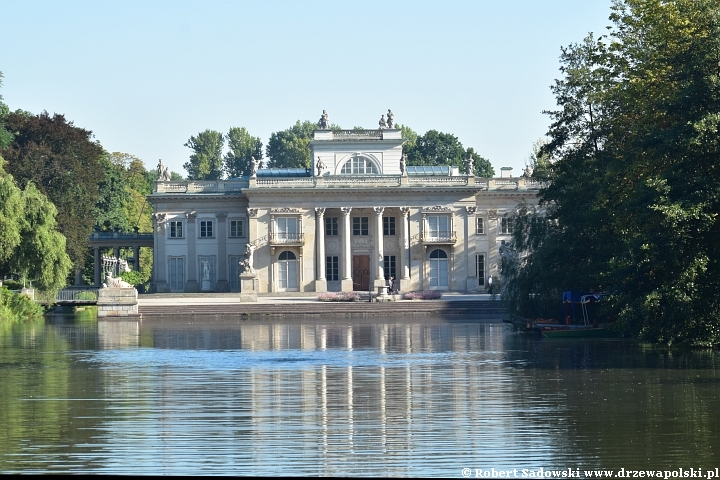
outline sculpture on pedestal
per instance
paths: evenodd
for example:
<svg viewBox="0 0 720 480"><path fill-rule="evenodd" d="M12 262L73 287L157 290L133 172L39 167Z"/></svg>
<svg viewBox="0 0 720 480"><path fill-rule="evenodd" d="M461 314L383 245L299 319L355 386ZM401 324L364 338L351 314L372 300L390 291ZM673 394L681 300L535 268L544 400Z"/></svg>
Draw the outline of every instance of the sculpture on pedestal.
<svg viewBox="0 0 720 480"><path fill-rule="evenodd" d="M244 269L242 273L255 273L255 270L253 266L253 257L254 251L257 247L253 244L247 244L246 251L245 253L246 257L243 261L240 262L240 266Z"/></svg>
<svg viewBox="0 0 720 480"><path fill-rule="evenodd" d="M328 167L322 161L320 157L319 156L316 163L317 175L318 177L322 176L323 171Z"/></svg>
<svg viewBox="0 0 720 480"><path fill-rule="evenodd" d="M379 127L380 129L384 129L387 128L387 123L385 117L385 116L383 113L379 122Z"/></svg>
<svg viewBox="0 0 720 480"><path fill-rule="evenodd" d="M329 117L325 109L323 112L320 119L317 124L320 129L329 129L330 126L329 121Z"/></svg>
<svg viewBox="0 0 720 480"><path fill-rule="evenodd" d="M255 178L257 177L257 173L260 167L262 162L259 160L255 159L254 155L251 158L251 178Z"/></svg>
<svg viewBox="0 0 720 480"><path fill-rule="evenodd" d="M387 121L387 128L392 129L396 128L395 127L395 121L393 112L389 109L388 108Z"/></svg>

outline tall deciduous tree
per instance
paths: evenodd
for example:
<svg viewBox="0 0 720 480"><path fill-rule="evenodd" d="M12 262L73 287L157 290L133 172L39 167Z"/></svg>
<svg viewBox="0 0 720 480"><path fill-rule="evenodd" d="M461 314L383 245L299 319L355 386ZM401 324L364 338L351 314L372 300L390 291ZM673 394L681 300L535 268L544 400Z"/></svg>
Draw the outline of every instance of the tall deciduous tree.
<svg viewBox="0 0 720 480"><path fill-rule="evenodd" d="M295 125L288 129L278 132L272 133L266 148L268 160L268 167L275 168L311 168L312 164L310 157L310 152L309 143L312 137L314 131L317 127L316 123L308 121L302 123L298 120Z"/></svg>
<svg viewBox="0 0 720 480"><path fill-rule="evenodd" d="M403 139L407 135L408 142L404 145L403 150L408 157L407 164L415 166L433 166L444 165L459 166L464 172L465 166L465 159L472 155L474 162L474 175L482 177L491 177L495 174L492 165L485 159L475 152L473 148L465 149L461 143L455 135L431 130L420 136L408 128L407 131L403 130Z"/></svg>
<svg viewBox="0 0 720 480"><path fill-rule="evenodd" d="M6 126L14 135L12 142L1 151L7 162L7 169L21 188L32 182L57 208L58 227L67 239L66 249L76 267L82 267L94 221L92 210L98 197L98 185L103 179L104 170L101 162L104 152L102 146L92 138L92 132L75 126L62 115L56 114L50 116L46 111L39 115L33 115L26 112L14 112L6 116Z"/></svg>
<svg viewBox="0 0 720 480"><path fill-rule="evenodd" d="M104 175L102 180L99 185L99 196L94 208L93 213L96 223L102 230L111 231L114 229L118 229L122 231L130 231L130 222L126 215L125 206L130 200L126 178L125 174L126 170L122 163L115 163L106 157L101 160L104 170Z"/></svg>
<svg viewBox="0 0 720 480"><path fill-rule="evenodd" d="M570 289L612 292L606 313L617 318L626 331L653 341L666 343L683 342L708 345L720 343L720 242L720 192L716 187L720 182L720 86L718 62L720 55L720 6L715 0L617 0L613 6L609 37L591 38L562 50L562 77L553 88L560 109L551 113L550 141L541 151L554 159L549 172L552 183L541 195L551 221L539 237L527 229L519 229L516 241L525 255L517 270L518 281L507 293L521 302L531 293L559 297L559 292Z"/></svg>
<svg viewBox="0 0 720 480"><path fill-rule="evenodd" d="M20 232L21 228L20 222L23 209L23 204L21 195L21 191L16 185L12 176L4 172L3 167L4 160L0 156L0 264L8 260L15 249L19 244L21 240Z"/></svg>
<svg viewBox="0 0 720 480"><path fill-rule="evenodd" d="M263 154L263 145L259 137L252 137L244 127L231 127L226 137L228 141L229 150L224 157L224 170L228 177L239 177L250 174L252 170L252 157L261 161Z"/></svg>
<svg viewBox="0 0 720 480"><path fill-rule="evenodd" d="M193 150L189 160L183 166L188 173L188 179L193 180L216 180L222 178L222 153L225 139L223 134L219 132L211 130L206 130L195 136L191 136L185 146Z"/></svg>

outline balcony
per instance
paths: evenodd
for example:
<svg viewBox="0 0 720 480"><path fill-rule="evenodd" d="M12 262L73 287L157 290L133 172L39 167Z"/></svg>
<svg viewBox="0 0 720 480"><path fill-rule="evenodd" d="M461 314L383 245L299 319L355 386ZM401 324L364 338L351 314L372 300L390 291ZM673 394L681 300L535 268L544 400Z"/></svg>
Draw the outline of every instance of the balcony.
<svg viewBox="0 0 720 480"><path fill-rule="evenodd" d="M278 233L270 233L269 238L268 244L272 246L300 246L304 245L304 233L292 233L280 232Z"/></svg>
<svg viewBox="0 0 720 480"><path fill-rule="evenodd" d="M426 244L448 244L453 245L456 243L457 239L455 231L431 231L427 232L423 232L420 237L421 243Z"/></svg>

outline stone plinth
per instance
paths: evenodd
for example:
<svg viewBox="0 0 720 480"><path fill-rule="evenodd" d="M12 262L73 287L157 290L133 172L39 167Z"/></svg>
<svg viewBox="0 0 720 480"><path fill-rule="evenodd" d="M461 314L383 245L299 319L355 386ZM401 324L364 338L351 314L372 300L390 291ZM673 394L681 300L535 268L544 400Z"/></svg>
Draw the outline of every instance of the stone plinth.
<svg viewBox="0 0 720 480"><path fill-rule="evenodd" d="M240 302L257 302L257 297L259 289L259 280L256 273L250 273L248 272L240 274Z"/></svg>
<svg viewBox="0 0 720 480"><path fill-rule="evenodd" d="M98 299L97 303L98 309L98 317L123 317L138 316L138 295L137 291L134 287L124 288L101 288L98 292Z"/></svg>

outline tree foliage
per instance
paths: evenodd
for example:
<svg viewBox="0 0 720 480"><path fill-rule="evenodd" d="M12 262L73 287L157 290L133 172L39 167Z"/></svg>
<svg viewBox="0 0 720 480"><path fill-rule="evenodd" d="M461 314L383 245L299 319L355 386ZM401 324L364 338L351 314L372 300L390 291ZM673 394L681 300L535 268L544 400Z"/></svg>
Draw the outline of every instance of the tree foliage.
<svg viewBox="0 0 720 480"><path fill-rule="evenodd" d="M188 180L216 180L222 178L222 154L225 138L223 134L219 132L211 130L206 130L195 136L191 136L185 146L193 150L189 160L183 166L188 173Z"/></svg>
<svg viewBox="0 0 720 480"><path fill-rule="evenodd" d="M63 286L72 266L70 259L65 250L67 240L57 229L56 221L57 209L31 182L22 190L16 185L11 175L5 173L2 168L2 157L0 157L0 276L13 274L36 282L40 288L53 289Z"/></svg>
<svg viewBox="0 0 720 480"><path fill-rule="evenodd" d="M552 183L540 194L547 218L541 233L518 227L515 240L521 258L507 292L520 305L527 304L528 293L538 294L548 306L564 289L612 292L606 314L619 320L618 324L628 332L661 343L720 344L720 241L720 191L717 187L720 182L720 85L718 60L720 56L720 6L715 0L618 0L613 4L609 36L587 39L562 50L562 76L552 88L560 108L551 113L550 142L540 150L554 160L547 172ZM541 307L539 299L536 305L526 305L526 312Z"/></svg>
<svg viewBox="0 0 720 480"><path fill-rule="evenodd" d="M465 159L472 156L474 163L474 175L481 177L494 177L494 170L490 162L475 152L473 148L465 149L457 137L452 134L439 132L435 130L430 130L423 135L418 135L407 127L401 126L403 138L408 140L403 147L403 151L407 156L407 164L414 166L436 166L443 165L458 166L465 174Z"/></svg>
<svg viewBox="0 0 720 480"><path fill-rule="evenodd" d="M233 178L240 177L244 175L250 175L252 168L252 158L262 161L263 155L263 145L259 137L252 137L244 127L231 127L226 137L228 141L229 150L224 157L224 170L228 177Z"/></svg>
<svg viewBox="0 0 720 480"><path fill-rule="evenodd" d="M124 165L112 162L110 158L104 157L101 161L104 168L104 175L102 180L99 185L99 196L97 201L93 210L93 214L96 224L101 230L108 231L115 229L122 231L130 231L130 221L126 215L125 206L130 200L129 190L125 173Z"/></svg>
<svg viewBox="0 0 720 480"><path fill-rule="evenodd" d="M272 133L270 138L266 147L267 165L268 168L312 168L309 144L314 131L317 127L316 123L309 121L300 122L299 119L295 125L285 130Z"/></svg>
<svg viewBox="0 0 720 480"><path fill-rule="evenodd" d="M59 229L67 239L66 248L74 264L81 267L87 250L88 240L94 221L92 210L98 197L98 185L105 174L101 160L104 154L102 147L92 139L92 132L75 126L62 115L56 114L51 116L46 112L35 116L26 112L13 112L6 116L6 127L13 135L13 141L1 151L7 162L7 169L22 189L32 182L58 208L57 220Z"/></svg>

